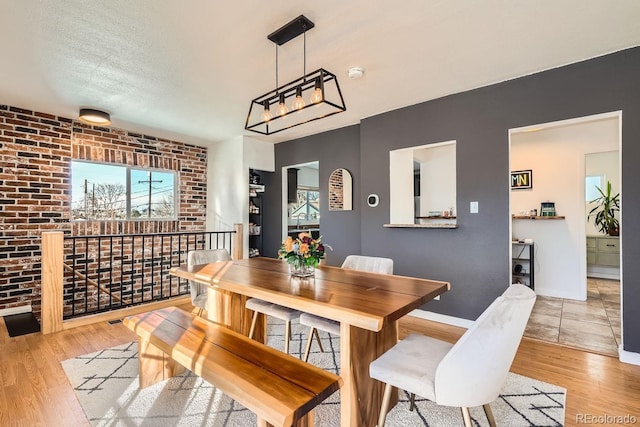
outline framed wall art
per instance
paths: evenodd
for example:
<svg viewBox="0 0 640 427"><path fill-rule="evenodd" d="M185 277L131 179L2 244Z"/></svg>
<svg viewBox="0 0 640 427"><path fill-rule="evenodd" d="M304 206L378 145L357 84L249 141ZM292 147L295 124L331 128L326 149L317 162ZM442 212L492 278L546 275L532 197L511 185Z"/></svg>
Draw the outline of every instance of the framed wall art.
<svg viewBox="0 0 640 427"><path fill-rule="evenodd" d="M511 177L510 186L511 190L524 189L532 189L533 184L532 181L532 170L523 170L519 171L511 171Z"/></svg>

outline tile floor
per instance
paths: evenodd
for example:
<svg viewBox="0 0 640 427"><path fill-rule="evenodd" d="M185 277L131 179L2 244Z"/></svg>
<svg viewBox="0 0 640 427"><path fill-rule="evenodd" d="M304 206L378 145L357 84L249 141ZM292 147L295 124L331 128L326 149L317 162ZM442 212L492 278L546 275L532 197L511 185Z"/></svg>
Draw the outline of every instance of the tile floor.
<svg viewBox="0 0 640 427"><path fill-rule="evenodd" d="M580 301L558 298L539 296L534 307L525 332L525 336L558 343L566 345L618 357L618 346L621 342L620 295L620 282L615 280L588 278L587 282L588 290L587 301Z"/></svg>

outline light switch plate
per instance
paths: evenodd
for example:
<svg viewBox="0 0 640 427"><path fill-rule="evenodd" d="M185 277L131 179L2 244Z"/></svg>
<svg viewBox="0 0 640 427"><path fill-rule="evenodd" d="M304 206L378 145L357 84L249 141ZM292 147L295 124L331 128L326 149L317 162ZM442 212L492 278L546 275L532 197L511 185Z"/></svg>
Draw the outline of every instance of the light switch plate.
<svg viewBox="0 0 640 427"><path fill-rule="evenodd" d="M478 205L478 201L471 201L470 204L470 213L478 213L479 206Z"/></svg>

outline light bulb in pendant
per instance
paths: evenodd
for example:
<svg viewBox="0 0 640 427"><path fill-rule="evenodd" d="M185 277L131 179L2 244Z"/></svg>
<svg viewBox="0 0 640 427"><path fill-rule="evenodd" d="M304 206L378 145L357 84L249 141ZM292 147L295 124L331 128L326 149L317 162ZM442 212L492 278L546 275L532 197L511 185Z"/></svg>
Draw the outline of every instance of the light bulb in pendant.
<svg viewBox="0 0 640 427"><path fill-rule="evenodd" d="M269 122L272 118L272 116L269 107L269 103L268 101L264 101L264 111L262 115L263 121L264 122Z"/></svg>
<svg viewBox="0 0 640 427"><path fill-rule="evenodd" d="M289 111L288 108L285 103L285 99L284 94L280 94L279 97L279 104L277 108L277 112L279 116L283 116L287 115Z"/></svg>
<svg viewBox="0 0 640 427"><path fill-rule="evenodd" d="M324 98L323 95L322 81L320 78L316 78L314 91L311 97L311 102L315 104L322 102Z"/></svg>
<svg viewBox="0 0 640 427"><path fill-rule="evenodd" d="M302 89L299 85L296 89L296 97L293 103L292 108L297 110L301 110L305 107L305 103L302 97Z"/></svg>

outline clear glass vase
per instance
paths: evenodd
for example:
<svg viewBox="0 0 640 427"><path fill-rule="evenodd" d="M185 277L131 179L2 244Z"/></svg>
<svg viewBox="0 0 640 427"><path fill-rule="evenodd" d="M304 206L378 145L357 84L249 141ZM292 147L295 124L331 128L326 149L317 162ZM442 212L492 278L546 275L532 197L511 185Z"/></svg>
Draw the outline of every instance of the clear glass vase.
<svg viewBox="0 0 640 427"><path fill-rule="evenodd" d="M314 275L315 271L315 267L311 265L307 265L302 262L293 262L289 264L290 268L291 275L297 277L309 277Z"/></svg>

